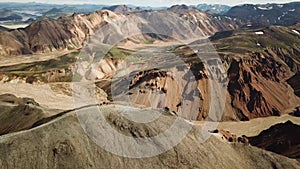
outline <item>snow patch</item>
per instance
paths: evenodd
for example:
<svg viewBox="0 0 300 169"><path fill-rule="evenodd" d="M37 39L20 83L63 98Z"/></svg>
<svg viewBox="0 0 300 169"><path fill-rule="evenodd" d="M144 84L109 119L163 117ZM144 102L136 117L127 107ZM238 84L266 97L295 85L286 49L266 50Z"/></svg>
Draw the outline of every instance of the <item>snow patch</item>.
<svg viewBox="0 0 300 169"><path fill-rule="evenodd" d="M261 31L258 32L255 32L256 35L263 35L265 33Z"/></svg>
<svg viewBox="0 0 300 169"><path fill-rule="evenodd" d="M269 7L258 7L258 9L263 10L272 10L274 8L271 6Z"/></svg>
<svg viewBox="0 0 300 169"><path fill-rule="evenodd" d="M292 30L293 32L299 35L300 35L300 33L296 30Z"/></svg>
<svg viewBox="0 0 300 169"><path fill-rule="evenodd" d="M285 5L283 5L279 4L281 5L277 5L277 7L281 8Z"/></svg>

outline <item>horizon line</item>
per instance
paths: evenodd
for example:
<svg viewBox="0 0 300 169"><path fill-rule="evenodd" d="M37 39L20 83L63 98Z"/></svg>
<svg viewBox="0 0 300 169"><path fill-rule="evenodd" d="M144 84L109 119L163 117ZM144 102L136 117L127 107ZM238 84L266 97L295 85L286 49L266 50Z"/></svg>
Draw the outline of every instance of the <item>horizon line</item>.
<svg viewBox="0 0 300 169"><path fill-rule="evenodd" d="M123 3L110 4L94 3L90 3L86 2L82 3L78 2L74 3L58 3L38 2L34 1L28 2L19 2L11 1L1 2L0 0L0 4L10 3L21 4L28 4L32 3L48 5L86 5L94 5L111 6L115 6L122 5L138 7L149 7L158 8L171 7L177 5L195 6L200 5L222 5L231 7L243 5L258 5L277 4L284 4L295 3L299 2L300 4L300 1L294 1L279 3L274 2L258 3L242 3L234 5L231 5L219 3L209 3L203 2L205 3L200 3L192 5L191 4L183 3L174 4L166 6L155 6L147 5L149 6L141 5L136 5L127 3L121 4Z"/></svg>

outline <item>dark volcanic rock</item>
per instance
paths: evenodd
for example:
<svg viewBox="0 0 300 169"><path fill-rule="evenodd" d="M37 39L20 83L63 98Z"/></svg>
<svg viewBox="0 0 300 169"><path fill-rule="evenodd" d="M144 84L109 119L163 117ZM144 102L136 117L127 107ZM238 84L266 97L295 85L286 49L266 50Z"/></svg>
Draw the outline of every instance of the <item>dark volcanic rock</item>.
<svg viewBox="0 0 300 169"><path fill-rule="evenodd" d="M299 97L300 97L300 72L297 72L296 74L289 79L287 81L289 85L292 85L290 86L294 89L294 93Z"/></svg>
<svg viewBox="0 0 300 169"><path fill-rule="evenodd" d="M273 126L268 129L263 131L257 136L252 137L248 137L250 144L257 147L280 154L292 158L300 159L300 152L299 148L300 144L300 126L295 124L290 121L288 121L285 123L277 124Z"/></svg>

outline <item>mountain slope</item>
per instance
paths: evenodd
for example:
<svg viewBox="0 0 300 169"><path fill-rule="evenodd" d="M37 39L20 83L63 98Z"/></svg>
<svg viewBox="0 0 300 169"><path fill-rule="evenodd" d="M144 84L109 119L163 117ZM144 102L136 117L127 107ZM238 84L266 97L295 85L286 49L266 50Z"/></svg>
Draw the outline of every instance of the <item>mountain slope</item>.
<svg viewBox="0 0 300 169"><path fill-rule="evenodd" d="M100 28L108 24L106 30L111 29L117 31L122 30L123 32L117 36L123 37L127 34L137 33L141 33L146 30L155 33L156 29L162 29L167 33L164 33L174 38L195 38L195 37L211 35L217 31L233 29L238 27L236 23L232 21L224 21L212 18L197 10L187 11L186 15L179 14L168 11L157 11L153 12L141 11L127 15L116 14L110 11L104 10L86 14L75 14L71 16L63 17L56 20L48 20L48 19L33 23L26 28L10 31L0 31L0 55L18 55L36 53L47 53L58 50L67 50L81 48L86 41ZM108 37L102 37L104 44L110 38L117 38L106 35ZM144 36L142 36L134 40L141 41L146 41ZM130 23L130 27L136 28L132 30L127 29ZM166 23L162 24L162 19L163 17ZM122 29L116 28L116 24L119 27L123 27ZM156 36L149 35L154 39ZM168 24L168 28L164 26ZM177 36L181 33L180 37ZM126 19L128 23L125 22Z"/></svg>
<svg viewBox="0 0 300 169"><path fill-rule="evenodd" d="M278 27L274 26L262 29L231 32L224 32L218 33L211 38L220 56L224 59L226 68L228 66L228 99L231 99L227 103L227 112L233 112L240 119L245 120L258 117L262 117L272 115L278 115L284 113L288 109L296 108L300 103L299 98L295 95L292 87L285 81L299 71L299 57L300 49L298 45L300 42L300 36L292 30L299 30L299 25L290 27Z"/></svg>
<svg viewBox="0 0 300 169"><path fill-rule="evenodd" d="M300 152L299 148L300 144L300 126L292 123L293 122L289 121L288 122L275 125L266 130L262 131L259 135L252 137L248 138L251 145L271 151L280 154L284 155L288 157L293 158L300 159Z"/></svg>
<svg viewBox="0 0 300 169"><path fill-rule="evenodd" d="M114 12L117 13L126 14L130 12L131 12L135 11L131 8L125 5L117 5L113 6L105 7L103 9L109 10Z"/></svg>
<svg viewBox="0 0 300 169"><path fill-rule="evenodd" d="M14 55L27 54L39 52L49 52L57 50L70 49L74 49L82 47L84 41L87 41L88 37L93 34L95 30L105 23L105 18L112 19L117 17L117 15L111 12L107 11L100 11L85 15L81 15L75 14L69 17L62 17L57 20L44 20L33 23L26 28L12 31L8 32L2 31L0 34L0 55ZM91 20L88 18L92 18Z"/></svg>
<svg viewBox="0 0 300 169"><path fill-rule="evenodd" d="M0 21L19 21L26 20L27 17L27 19L32 16L33 16L33 15L22 13L15 12L7 9L5 8L0 8Z"/></svg>
<svg viewBox="0 0 300 169"><path fill-rule="evenodd" d="M0 168L19 168L21 167L25 169L34 167L39 168L141 168L241 168L245 169L249 168L298 168L300 162L262 150L249 146L241 144L230 144L222 141L213 136L201 145L198 140L201 129L196 127L176 146L168 151L157 156L146 158L128 158L115 155L99 147L93 142L88 137L81 127L74 113L70 113L53 121L33 129L0 137ZM123 134L127 135L136 139L146 137L157 133L159 129L165 128L172 124L174 117L166 115L161 116L158 121L164 121L164 123L146 124L144 125L136 123L130 122L120 117L118 113L109 111L111 108L118 107L117 105L109 105L101 108L109 123L104 124L100 123L100 125L110 125ZM79 111L88 113L93 107L80 109ZM120 147L120 150L128 151Z"/></svg>
<svg viewBox="0 0 300 169"><path fill-rule="evenodd" d="M202 11L204 11L217 14L223 14L229 11L231 8L230 6L217 4L211 5L213 4L198 4L200 5L196 5L196 8Z"/></svg>
<svg viewBox="0 0 300 169"><path fill-rule="evenodd" d="M36 122L40 120L44 117L46 116L46 114L42 108L32 99L26 98L19 98L13 95L7 94L3 94L5 95L0 95L0 110L1 108L0 117L1 124L0 129L0 135L3 135L8 133L15 132L28 129Z"/></svg>
<svg viewBox="0 0 300 169"><path fill-rule="evenodd" d="M299 22L300 20L300 3L298 2L291 2L293 3L281 4L271 4L257 5L247 4L233 7L224 15L231 17L239 18L244 20L254 26L263 27L261 26L277 25L288 26L293 25Z"/></svg>

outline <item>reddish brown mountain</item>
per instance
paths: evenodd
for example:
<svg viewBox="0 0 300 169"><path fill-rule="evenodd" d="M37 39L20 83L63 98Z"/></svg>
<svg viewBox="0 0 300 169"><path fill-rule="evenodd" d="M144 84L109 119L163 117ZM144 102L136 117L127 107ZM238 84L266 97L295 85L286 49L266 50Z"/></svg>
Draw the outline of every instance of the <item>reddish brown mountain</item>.
<svg viewBox="0 0 300 169"><path fill-rule="evenodd" d="M166 29L166 34L174 35L169 31L180 32L179 30L171 30L177 27L181 29L184 33L189 31L190 32L182 35L188 37L193 32L201 32L202 36L211 35L216 32L219 31L237 28L236 22L230 21L224 21L216 19L197 10L192 10L186 11L186 14L179 14L168 11L157 11L153 12L145 11L139 11L128 15L116 14L107 10L103 10L87 14L75 14L71 16L61 17L56 20L48 20L48 19L33 23L26 28L9 31L0 31L0 55L16 55L36 53L47 53L59 50L68 50L81 48L83 45L101 26L105 25L109 22L113 22L117 23L123 21L125 16L128 18L128 22L134 21L130 27L132 28L136 26L140 29L153 29L151 28L162 24L154 24L163 21L160 19L164 18L165 25L169 25L169 27L162 27L158 29ZM113 38L111 37L102 37L105 43L105 39ZM147 26L143 20L147 20L149 25ZM124 26L125 30L128 29L125 24ZM109 27L111 29L116 29L115 27ZM171 38L176 38L176 33L175 35ZM181 18L180 21L177 19Z"/></svg>

